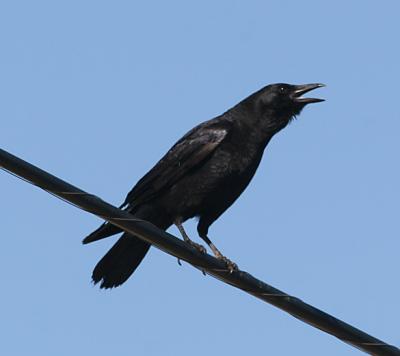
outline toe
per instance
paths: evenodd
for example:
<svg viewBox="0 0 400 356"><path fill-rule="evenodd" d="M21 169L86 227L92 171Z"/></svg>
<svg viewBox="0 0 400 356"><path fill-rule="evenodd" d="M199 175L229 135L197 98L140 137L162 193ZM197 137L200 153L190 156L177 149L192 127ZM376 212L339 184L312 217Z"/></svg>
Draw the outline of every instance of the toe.
<svg viewBox="0 0 400 356"><path fill-rule="evenodd" d="M225 263L226 266L230 273L231 273L238 270L238 268L237 264L233 262L227 258L223 256L222 256L221 260Z"/></svg>

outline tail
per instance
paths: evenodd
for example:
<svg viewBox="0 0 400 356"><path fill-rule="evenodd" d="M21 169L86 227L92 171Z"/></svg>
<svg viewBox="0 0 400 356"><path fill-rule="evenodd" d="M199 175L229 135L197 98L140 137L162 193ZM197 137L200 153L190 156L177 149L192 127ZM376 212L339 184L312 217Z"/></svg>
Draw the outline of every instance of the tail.
<svg viewBox="0 0 400 356"><path fill-rule="evenodd" d="M93 271L92 278L95 284L101 282L100 287L106 289L116 287L122 284L131 276L143 259L151 246L151 245L138 238L125 232L121 237L107 253L97 264Z"/></svg>
<svg viewBox="0 0 400 356"><path fill-rule="evenodd" d="M120 238L101 260L97 264L93 271L92 278L95 284L100 283L100 288L106 289L116 287L124 283L133 273L142 261L149 249L151 245L132 234L124 233ZM84 244L92 242L115 234L123 230L116 227L111 224L105 223L83 240ZM167 218L153 213L147 207L146 211L136 211L134 215L137 217L151 222L160 228L164 229L168 228L171 223L165 220Z"/></svg>

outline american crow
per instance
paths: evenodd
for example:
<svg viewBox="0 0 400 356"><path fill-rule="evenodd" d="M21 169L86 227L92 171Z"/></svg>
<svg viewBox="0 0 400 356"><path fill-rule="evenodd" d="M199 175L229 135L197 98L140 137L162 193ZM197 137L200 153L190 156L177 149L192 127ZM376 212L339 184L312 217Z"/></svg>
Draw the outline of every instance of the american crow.
<svg viewBox="0 0 400 356"><path fill-rule="evenodd" d="M205 248L189 239L181 223L193 217L199 217L197 229L199 235L209 246L216 257L224 260L229 269L235 269L236 265L223 256L208 237L208 228L239 197L254 175L262 157L263 151L273 136L287 125L307 104L324 101L321 99L301 97L305 93L323 86L323 84L291 85L287 84L273 84L265 87L251 95L220 116L200 124L183 136L167 153L130 191L121 207L125 209L138 218L146 220L165 230L173 224L177 226L185 241L205 253ZM101 282L100 288L110 288L118 286L125 282L135 270L151 246L137 237L125 233L96 265L92 276L94 283ZM122 232L119 228L109 223L105 223L83 240L85 244Z"/></svg>

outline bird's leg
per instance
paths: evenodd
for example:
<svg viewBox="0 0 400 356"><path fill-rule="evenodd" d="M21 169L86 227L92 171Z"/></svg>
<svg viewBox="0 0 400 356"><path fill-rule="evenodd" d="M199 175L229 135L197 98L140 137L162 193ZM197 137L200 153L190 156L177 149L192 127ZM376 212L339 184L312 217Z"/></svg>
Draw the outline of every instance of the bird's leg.
<svg viewBox="0 0 400 356"><path fill-rule="evenodd" d="M213 253L217 259L219 259L225 263L228 269L231 273L238 270L238 268L237 264L233 262L223 255L211 241L208 237L209 236L200 236L210 247Z"/></svg>
<svg viewBox="0 0 400 356"><path fill-rule="evenodd" d="M185 242L189 244L195 248L200 252L205 254L207 252L205 247L200 244L196 243L190 239L183 227L181 220L176 220L174 223L177 227Z"/></svg>

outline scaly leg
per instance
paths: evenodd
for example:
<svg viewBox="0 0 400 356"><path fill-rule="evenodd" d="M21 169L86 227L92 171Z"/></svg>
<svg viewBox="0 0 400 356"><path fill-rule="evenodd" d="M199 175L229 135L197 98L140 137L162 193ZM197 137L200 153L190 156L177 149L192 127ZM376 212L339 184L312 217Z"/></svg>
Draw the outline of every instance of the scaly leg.
<svg viewBox="0 0 400 356"><path fill-rule="evenodd" d="M177 227L185 242L189 244L195 248L200 252L205 254L207 252L205 247L200 244L196 243L190 239L183 227L182 223L180 219L177 219L174 223Z"/></svg>
<svg viewBox="0 0 400 356"><path fill-rule="evenodd" d="M216 258L219 259L225 263L228 269L231 273L238 270L238 268L237 264L233 262L223 255L222 254L217 248L206 235L202 236L200 234L200 236L210 247Z"/></svg>

